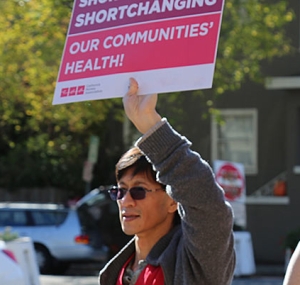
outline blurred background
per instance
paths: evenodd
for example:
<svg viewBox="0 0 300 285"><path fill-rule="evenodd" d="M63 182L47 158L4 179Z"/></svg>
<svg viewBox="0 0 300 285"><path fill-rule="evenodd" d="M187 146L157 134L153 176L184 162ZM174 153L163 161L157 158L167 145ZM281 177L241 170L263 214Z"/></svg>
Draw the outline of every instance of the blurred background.
<svg viewBox="0 0 300 285"><path fill-rule="evenodd" d="M121 246L128 240L118 230L118 220L116 210L101 191L114 184L114 166L119 157L140 136L124 116L121 99L112 99L52 106L53 94L73 5L73 0L27 0L19 1L1 0L0 5L0 160L0 215L2 240L13 240L18 237L35 233L39 240L33 240L33 249L39 253L37 260L51 260L52 267L64 269L59 271L69 272L73 265L60 260L55 252L41 242L53 231L69 226L74 232L72 242L85 248L99 249L97 268ZM240 275L283 275L288 261L300 237L299 212L300 156L300 0L260 1L256 0L226 0L225 4L216 63L213 88L209 90L199 90L159 95L159 112L168 119L175 128L193 142L193 149L199 152L212 166L216 160L242 164L245 196L235 213L237 220L234 230L236 234L247 233L244 246L238 251L246 269L240 269ZM60 233L56 242L61 243L66 234ZM118 237L118 243L112 242L111 236ZM90 195L91 202L87 202L86 195ZM23 202L13 206L11 202Z"/></svg>

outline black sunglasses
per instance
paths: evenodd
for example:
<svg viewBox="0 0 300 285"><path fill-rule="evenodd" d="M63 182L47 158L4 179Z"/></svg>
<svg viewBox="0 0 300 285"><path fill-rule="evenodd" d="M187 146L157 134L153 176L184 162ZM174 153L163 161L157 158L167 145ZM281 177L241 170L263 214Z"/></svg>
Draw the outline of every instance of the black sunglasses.
<svg viewBox="0 0 300 285"><path fill-rule="evenodd" d="M146 196L146 192L154 192L160 190L165 190L162 188L151 190L146 189L143 187L133 187L129 189L122 188L116 187L114 187L108 190L110 197L114 201L122 199L126 194L129 190L130 196L131 194L132 199L137 200L141 200L145 198Z"/></svg>

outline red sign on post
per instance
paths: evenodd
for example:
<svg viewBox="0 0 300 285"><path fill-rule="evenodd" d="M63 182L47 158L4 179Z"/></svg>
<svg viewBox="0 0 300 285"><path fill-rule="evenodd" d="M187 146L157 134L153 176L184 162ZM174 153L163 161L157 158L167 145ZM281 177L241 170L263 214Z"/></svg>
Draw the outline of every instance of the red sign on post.
<svg viewBox="0 0 300 285"><path fill-rule="evenodd" d="M53 101L53 104L58 104L123 96L128 87L129 77L135 77L140 85L140 94L210 88L212 83L224 0L102 0L75 0L73 11L62 59Z"/></svg>
<svg viewBox="0 0 300 285"><path fill-rule="evenodd" d="M217 181L224 190L225 192L225 196L228 201L234 201L245 202L245 182L243 165L242 164L223 161L216 161L214 165L216 178Z"/></svg>

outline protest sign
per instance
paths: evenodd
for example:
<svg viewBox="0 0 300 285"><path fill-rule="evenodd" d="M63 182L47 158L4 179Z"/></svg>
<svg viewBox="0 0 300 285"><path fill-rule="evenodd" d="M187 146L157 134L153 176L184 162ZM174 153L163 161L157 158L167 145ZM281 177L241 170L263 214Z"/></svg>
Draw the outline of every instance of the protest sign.
<svg viewBox="0 0 300 285"><path fill-rule="evenodd" d="M57 104L118 97L122 97L127 91L130 76L136 78L139 83L139 94L149 94L153 93L210 88L212 85L224 0L82 0L75 0L71 19L61 63L54 96L53 104Z"/></svg>

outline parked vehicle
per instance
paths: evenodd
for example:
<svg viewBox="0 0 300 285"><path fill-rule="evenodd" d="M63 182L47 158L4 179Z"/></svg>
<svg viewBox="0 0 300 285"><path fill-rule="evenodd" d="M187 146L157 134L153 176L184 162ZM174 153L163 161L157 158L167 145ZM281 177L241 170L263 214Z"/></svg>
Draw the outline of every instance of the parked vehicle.
<svg viewBox="0 0 300 285"><path fill-rule="evenodd" d="M39 269L42 274L59 273L65 272L71 262L95 261L100 262L106 262L108 258L118 250L128 239L121 231L118 219L118 213L115 203L111 201L106 193L96 189L77 203L76 207L68 208L62 205L52 204L20 203L0 203L0 231L4 231L5 227L10 226L12 230L22 236L27 236L32 239L37 256L37 260Z"/></svg>
<svg viewBox="0 0 300 285"><path fill-rule="evenodd" d="M5 242L0 240L0 284L19 285L26 285L24 274L13 253L6 248Z"/></svg>

